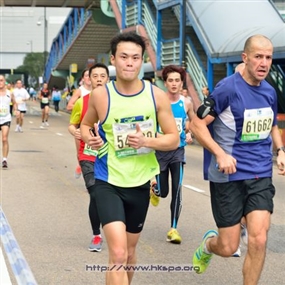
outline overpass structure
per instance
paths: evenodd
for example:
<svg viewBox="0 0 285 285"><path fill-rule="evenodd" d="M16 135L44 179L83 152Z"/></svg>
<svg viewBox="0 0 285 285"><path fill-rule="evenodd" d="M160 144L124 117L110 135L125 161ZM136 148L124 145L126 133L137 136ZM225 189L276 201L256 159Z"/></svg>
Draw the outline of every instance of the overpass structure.
<svg viewBox="0 0 285 285"><path fill-rule="evenodd" d="M109 42L113 35L118 32L118 28L113 17L111 18L105 17L101 9L102 2L108 3L108 1L94 0L13 0L0 0L0 7L8 6L29 7L69 7L74 8L63 25L61 30L54 40L50 51L48 51L50 55L47 59L45 68L44 77L50 86L57 85L61 88L64 88L69 77L70 65L76 63L78 74L86 67L88 60L96 59L97 54L108 53Z"/></svg>
<svg viewBox="0 0 285 285"><path fill-rule="evenodd" d="M102 61L108 65L109 41L116 32L128 30L134 30L146 37L149 41L147 52L148 58L157 74L166 65L171 63L179 65L184 65L188 72L187 86L195 106L199 104L202 97L201 90L202 86L208 85L211 91L215 85L221 78L233 73L234 68L241 60L240 56L245 39L250 35L259 33L267 36L272 40L274 47L274 62L269 78L270 83L276 88L279 98L279 110L285 114L285 25L284 20L279 12L285 10L285 4L281 1L253 0L225 1L157 0L84 0L0 0L1 6L23 6L70 7L74 8L67 19L57 37L53 42L45 68L45 77L50 86L55 85L62 87L66 84L66 80L70 74L70 65L75 63L78 71L72 74L76 77L91 61Z"/></svg>
<svg viewBox="0 0 285 285"><path fill-rule="evenodd" d="M97 3L99 1L89 0L19 0L0 0L0 6L9 6L30 7L79 7L83 7L85 8L92 7L92 5L96 5L96 1Z"/></svg>

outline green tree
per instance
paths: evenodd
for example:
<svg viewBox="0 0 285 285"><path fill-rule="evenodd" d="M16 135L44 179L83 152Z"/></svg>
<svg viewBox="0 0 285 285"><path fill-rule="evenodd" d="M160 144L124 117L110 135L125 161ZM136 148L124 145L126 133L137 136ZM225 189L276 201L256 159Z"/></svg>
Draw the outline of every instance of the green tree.
<svg viewBox="0 0 285 285"><path fill-rule="evenodd" d="M16 68L16 71L20 73L21 72L28 74L29 78L29 80L35 87L39 87L38 78L43 75L44 67L44 53L30 53L25 56L25 57L22 65Z"/></svg>

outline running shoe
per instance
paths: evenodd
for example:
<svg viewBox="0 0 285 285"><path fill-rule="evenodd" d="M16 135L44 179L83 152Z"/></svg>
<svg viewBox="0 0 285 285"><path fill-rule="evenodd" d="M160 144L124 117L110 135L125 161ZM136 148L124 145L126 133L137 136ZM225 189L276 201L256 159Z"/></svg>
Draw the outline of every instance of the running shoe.
<svg viewBox="0 0 285 285"><path fill-rule="evenodd" d="M80 165L78 165L75 170L75 171L74 175L76 179L79 179L82 173Z"/></svg>
<svg viewBox="0 0 285 285"><path fill-rule="evenodd" d="M47 121L43 124L48 127L49 125L49 123Z"/></svg>
<svg viewBox="0 0 285 285"><path fill-rule="evenodd" d="M241 246L240 244L237 250L232 256L233 257L241 257Z"/></svg>
<svg viewBox="0 0 285 285"><path fill-rule="evenodd" d="M158 206L160 199L159 195L160 197L159 190L155 187L157 187L157 183L154 179L154 181L151 181L150 186L150 201L152 205L156 207L157 206Z"/></svg>
<svg viewBox="0 0 285 285"><path fill-rule="evenodd" d="M166 241L169 242L176 244L180 244L182 240L182 239L180 235L176 229L172 229L167 233L167 237Z"/></svg>
<svg viewBox="0 0 285 285"><path fill-rule="evenodd" d="M18 129L19 131L19 132L23 133L23 130L21 126L20 125Z"/></svg>
<svg viewBox="0 0 285 285"><path fill-rule="evenodd" d="M242 242L246 245L248 245L248 234L246 225L241 223L241 238Z"/></svg>
<svg viewBox="0 0 285 285"><path fill-rule="evenodd" d="M3 160L2 163L2 167L3 169L7 169L8 167L7 161L5 160Z"/></svg>
<svg viewBox="0 0 285 285"><path fill-rule="evenodd" d="M199 247L196 250L193 256L193 266L196 273L200 274L204 272L206 272L205 271L209 265L212 257L213 257L213 253L208 254L204 252L204 249L206 241L208 238L212 238L213 237L218 236L218 232L214 230L208 230L203 237L203 240Z"/></svg>
<svg viewBox="0 0 285 285"><path fill-rule="evenodd" d="M19 125L17 125L15 129L15 132L19 132Z"/></svg>
<svg viewBox="0 0 285 285"><path fill-rule="evenodd" d="M95 235L92 240L90 245L89 246L88 250L92 252L101 252L102 248L103 239L102 238L100 235Z"/></svg>

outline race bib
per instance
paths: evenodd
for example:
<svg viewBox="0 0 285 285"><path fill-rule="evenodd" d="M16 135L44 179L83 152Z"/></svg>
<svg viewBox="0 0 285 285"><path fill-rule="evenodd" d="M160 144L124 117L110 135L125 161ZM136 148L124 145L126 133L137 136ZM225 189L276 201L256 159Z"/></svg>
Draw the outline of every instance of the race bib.
<svg viewBox="0 0 285 285"><path fill-rule="evenodd" d="M21 97L17 97L16 99L16 103L19 104L23 103L23 101Z"/></svg>
<svg viewBox="0 0 285 285"><path fill-rule="evenodd" d="M98 153L98 151L96 150L91 149L90 145L89 147L88 144L85 144L83 152L84 154L90 156L94 156L96 157Z"/></svg>
<svg viewBox="0 0 285 285"><path fill-rule="evenodd" d="M47 100L49 99L45 97L44 98L43 97L41 101L43 104L47 104L49 101Z"/></svg>
<svg viewBox="0 0 285 285"><path fill-rule="evenodd" d="M175 118L176 123L179 135L180 134L181 134L183 129L182 128L182 118Z"/></svg>
<svg viewBox="0 0 285 285"><path fill-rule="evenodd" d="M175 118L177 129L179 134L181 134L182 130L183 130L182 123L182 118ZM163 133L161 129L159 125L158 128L158 133L164 134Z"/></svg>
<svg viewBox="0 0 285 285"><path fill-rule="evenodd" d="M5 106L0 106L0 117L6 117L8 115L9 111L7 107Z"/></svg>
<svg viewBox="0 0 285 285"><path fill-rule="evenodd" d="M273 110L269 107L265 108L257 109L244 110L244 121L242 131L241 140L245 142L247 142L266 139L270 134L272 128L273 118L273 114L274 116Z"/></svg>
<svg viewBox="0 0 285 285"><path fill-rule="evenodd" d="M118 158L126 157L131 156L149 153L154 151L153 149L144 147L137 149L132 148L128 143L128 135L136 132L136 123L138 123L145 137L155 137L154 124L152 119L150 119L142 122L122 123L117 123L113 124L113 131L114 139L115 153Z"/></svg>

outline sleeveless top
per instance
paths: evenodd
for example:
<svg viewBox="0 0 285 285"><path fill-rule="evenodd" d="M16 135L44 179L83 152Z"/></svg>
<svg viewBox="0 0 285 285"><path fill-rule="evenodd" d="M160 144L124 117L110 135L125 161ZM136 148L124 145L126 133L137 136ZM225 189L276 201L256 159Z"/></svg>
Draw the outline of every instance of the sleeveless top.
<svg viewBox="0 0 285 285"><path fill-rule="evenodd" d="M46 104L50 103L49 102L49 98L48 98L50 94L49 90L45 89L46 90L41 90L41 97L42 95L41 103Z"/></svg>
<svg viewBox="0 0 285 285"><path fill-rule="evenodd" d="M95 178L105 181L113 185L123 187L134 187L142 185L146 183L154 176L159 173L159 166L155 156L154 150L149 148L143 147L139 149L131 148L128 144L127 135L136 132L136 124L138 123L145 136L154 137L157 130L156 109L152 86L150 82L142 81L143 87L141 91L135 94L127 96L118 92L115 85L114 80L106 85L109 102L108 111L105 120L99 124L99 133L105 144L98 150L98 155L95 164Z"/></svg>
<svg viewBox="0 0 285 285"><path fill-rule="evenodd" d="M78 88L81 90L81 97L83 97L87 95L92 91L87 89L82 85Z"/></svg>
<svg viewBox="0 0 285 285"><path fill-rule="evenodd" d="M185 140L186 138L185 128L186 120L188 116L185 109L185 105L184 101L185 97L181 95L178 101L176 102L171 103L171 107L176 123L180 137L180 142L179 147L184 147L186 144Z"/></svg>
<svg viewBox="0 0 285 285"><path fill-rule="evenodd" d="M6 91L6 95L2 96L0 96L0 125L5 124L3 123L10 122L11 120L10 107L11 99L11 95L9 91L7 89Z"/></svg>

